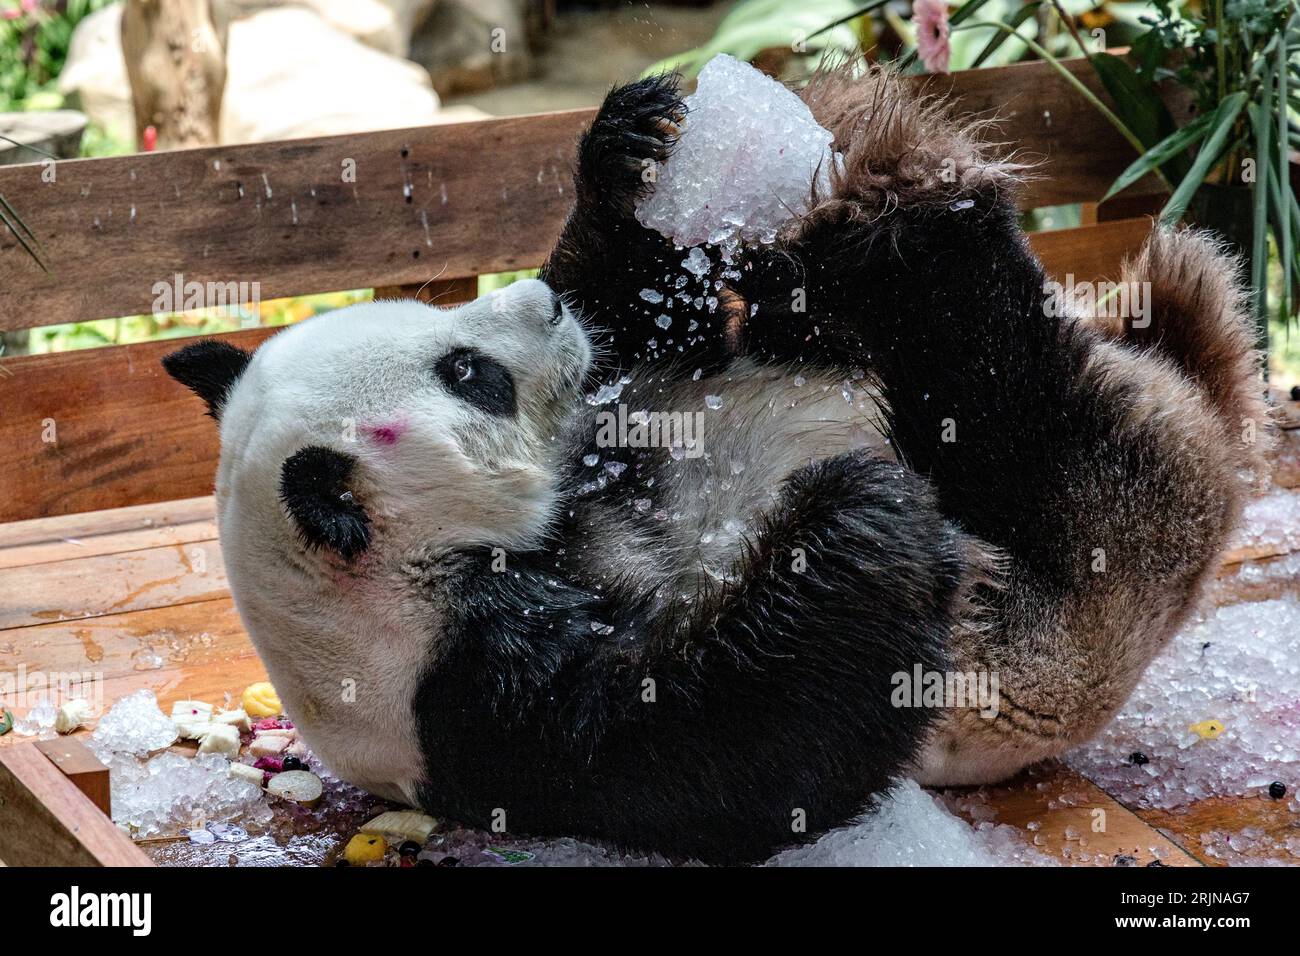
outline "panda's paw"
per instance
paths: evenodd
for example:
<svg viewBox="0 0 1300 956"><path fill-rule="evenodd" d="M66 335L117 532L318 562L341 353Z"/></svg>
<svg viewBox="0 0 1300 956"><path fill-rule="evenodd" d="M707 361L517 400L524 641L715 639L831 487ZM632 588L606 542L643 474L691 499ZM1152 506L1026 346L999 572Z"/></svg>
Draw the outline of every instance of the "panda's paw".
<svg viewBox="0 0 1300 956"><path fill-rule="evenodd" d="M583 138L579 151L577 188L580 201L614 208L620 215L631 216L637 201L653 187L660 166L668 159L687 110L680 96L679 77L675 74L659 74L613 89L606 97L592 125Z"/></svg>

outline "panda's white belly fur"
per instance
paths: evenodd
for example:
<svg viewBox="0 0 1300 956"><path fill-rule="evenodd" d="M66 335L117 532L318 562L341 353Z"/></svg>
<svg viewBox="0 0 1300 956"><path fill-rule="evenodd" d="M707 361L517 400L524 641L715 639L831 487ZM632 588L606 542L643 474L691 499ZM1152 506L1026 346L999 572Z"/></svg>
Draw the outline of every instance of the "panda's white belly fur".
<svg viewBox="0 0 1300 956"><path fill-rule="evenodd" d="M727 579L746 539L752 539L757 516L772 506L785 478L810 462L867 447L879 456L893 459L893 451L880 431L874 394L863 381L803 375L780 366L764 366L741 359L723 374L676 384L655 397L659 410L703 414L698 457L677 456L656 479L667 484L654 499L655 514L663 523L662 533L649 540L628 529L619 567L639 569L643 580L674 580L677 598L689 601L700 583L701 572L716 583Z"/></svg>

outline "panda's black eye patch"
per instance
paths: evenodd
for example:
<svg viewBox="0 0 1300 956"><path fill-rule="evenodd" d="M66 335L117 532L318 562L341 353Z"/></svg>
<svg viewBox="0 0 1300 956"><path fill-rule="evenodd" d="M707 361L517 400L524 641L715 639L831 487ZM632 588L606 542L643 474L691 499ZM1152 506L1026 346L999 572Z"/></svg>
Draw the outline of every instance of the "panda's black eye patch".
<svg viewBox="0 0 1300 956"><path fill-rule="evenodd" d="M449 392L471 405L487 413L500 416L513 416L516 412L516 392L513 376L500 362L474 348L456 348L443 355L435 364L435 371L443 385Z"/></svg>

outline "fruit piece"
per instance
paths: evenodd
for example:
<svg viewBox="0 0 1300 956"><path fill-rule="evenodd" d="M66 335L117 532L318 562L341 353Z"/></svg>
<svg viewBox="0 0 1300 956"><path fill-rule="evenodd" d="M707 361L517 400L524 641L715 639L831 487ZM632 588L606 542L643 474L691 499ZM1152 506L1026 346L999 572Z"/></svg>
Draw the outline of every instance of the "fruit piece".
<svg viewBox="0 0 1300 956"><path fill-rule="evenodd" d="M349 865L362 865L373 862L379 862L383 860L386 850L386 843L381 835L358 833L351 838L343 850L343 860Z"/></svg>
<svg viewBox="0 0 1300 956"><path fill-rule="evenodd" d="M14 719L11 711L4 709L0 709L0 737L12 730Z"/></svg>
<svg viewBox="0 0 1300 956"><path fill-rule="evenodd" d="M220 711L212 719L213 723L227 724L235 727L241 732L248 732L252 730L251 720L246 712L241 707L240 709Z"/></svg>
<svg viewBox="0 0 1300 956"><path fill-rule="evenodd" d="M308 807L314 806L321 798L323 791L322 781L315 775L306 771L288 771L277 774L271 778L266 788L268 792L275 796L295 802Z"/></svg>
<svg viewBox="0 0 1300 956"><path fill-rule="evenodd" d="M67 734L72 732L84 724L91 712L91 705L84 699L77 698L66 702L59 708L55 721L54 728L58 733Z"/></svg>
<svg viewBox="0 0 1300 956"><path fill-rule="evenodd" d="M305 762L295 755L289 754L283 757L281 771L303 770L307 770L308 768Z"/></svg>
<svg viewBox="0 0 1300 956"><path fill-rule="evenodd" d="M1279 781L1274 781L1269 786L1268 791L1269 795L1272 799L1279 800L1286 796L1287 789L1286 785Z"/></svg>
<svg viewBox="0 0 1300 956"><path fill-rule="evenodd" d="M360 828L361 833L382 834L392 842L412 841L421 845L428 840L429 836L438 825L438 821L432 817L417 811L387 811L369 821Z"/></svg>
<svg viewBox="0 0 1300 956"><path fill-rule="evenodd" d="M241 700L244 711L251 717L261 718L278 716L282 711L282 704L273 686L267 682L257 682L248 686L243 692Z"/></svg>
<svg viewBox="0 0 1300 956"><path fill-rule="evenodd" d="M1224 731L1224 726L1221 721L1214 719L1210 719L1189 725L1188 730L1196 734L1202 739L1210 740L1218 737Z"/></svg>
<svg viewBox="0 0 1300 956"><path fill-rule="evenodd" d="M402 842L398 849L399 854L404 857L414 857L419 854L422 848L421 844L412 840L407 840Z"/></svg>
<svg viewBox="0 0 1300 956"><path fill-rule="evenodd" d="M1130 762L1134 765L1141 766L1149 763L1149 758L1143 752L1135 751L1130 756Z"/></svg>
<svg viewBox="0 0 1300 956"><path fill-rule="evenodd" d="M213 710L212 706L204 702L195 700L178 700L172 706L171 717L176 726L178 735L181 739L199 740L207 733L211 720Z"/></svg>
<svg viewBox="0 0 1300 956"><path fill-rule="evenodd" d="M255 730L254 734L256 738L282 738L286 740L291 740L296 739L296 730L289 728L272 728L274 729Z"/></svg>
<svg viewBox="0 0 1300 956"><path fill-rule="evenodd" d="M240 738L238 729L234 726L221 724L208 724L208 730L201 736L198 753L204 754L209 753L220 754L233 758L239 756L240 746Z"/></svg>
<svg viewBox="0 0 1300 956"><path fill-rule="evenodd" d="M229 769L230 775L247 781L261 787L263 783L264 775L262 770L250 765L238 762L231 762Z"/></svg>
<svg viewBox="0 0 1300 956"><path fill-rule="evenodd" d="M290 742L287 738L259 735L250 743L249 752L255 757L278 756L287 748Z"/></svg>
<svg viewBox="0 0 1300 956"><path fill-rule="evenodd" d="M258 770L279 773L287 769L296 769L294 768L286 768L280 758L267 756L257 758L254 762L252 766Z"/></svg>

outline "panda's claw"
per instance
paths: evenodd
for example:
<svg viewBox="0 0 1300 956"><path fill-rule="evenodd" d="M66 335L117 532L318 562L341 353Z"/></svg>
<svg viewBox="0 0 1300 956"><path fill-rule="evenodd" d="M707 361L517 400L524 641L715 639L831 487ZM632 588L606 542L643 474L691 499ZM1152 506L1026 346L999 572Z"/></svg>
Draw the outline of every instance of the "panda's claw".
<svg viewBox="0 0 1300 956"><path fill-rule="evenodd" d="M676 141L687 110L680 96L679 77L675 74L659 74L610 90L580 146L577 181L579 201L606 207L611 206L622 215L631 215L636 203L649 189L655 178L645 172L666 162Z"/></svg>

